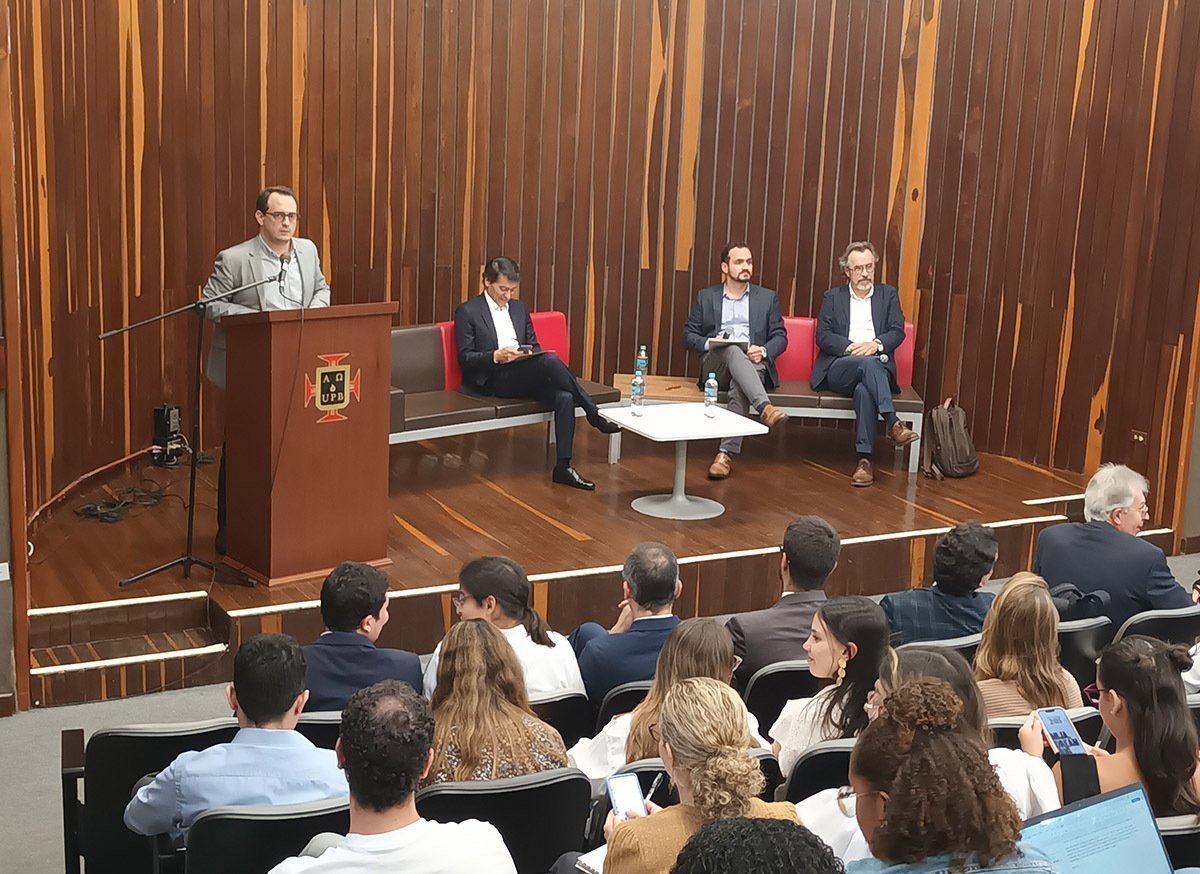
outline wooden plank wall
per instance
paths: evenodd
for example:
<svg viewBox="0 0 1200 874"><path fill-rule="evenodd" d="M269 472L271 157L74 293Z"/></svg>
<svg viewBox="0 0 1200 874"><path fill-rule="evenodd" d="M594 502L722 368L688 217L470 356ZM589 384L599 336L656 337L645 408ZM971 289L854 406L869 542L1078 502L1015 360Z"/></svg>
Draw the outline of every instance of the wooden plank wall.
<svg viewBox="0 0 1200 874"><path fill-rule="evenodd" d="M189 326L184 319L100 347L97 332L195 298L218 250L253 233L252 195L264 183L291 182L300 190L301 233L318 241L337 303L398 299L403 324L445 319L477 287L481 261L502 252L522 261L525 298L569 313L576 369L596 380L630 368L636 343L649 343L655 373L681 373L695 367L681 347L680 326L697 288L716 280L718 250L732 236L752 241L761 282L780 291L786 313L814 314L824 289L840 279L834 259L848 239L873 238L882 249L882 280L900 285L907 315L918 323L917 389L930 399L959 394L980 448L1079 472L1113 458L1149 473L1156 522L1177 522L1196 383L1200 250L1195 196L1200 180L1198 56L1200 3L1165 0L351 0L11 0L29 504L31 512L78 476L147 445L152 405L186 401ZM205 444L219 443L219 421L210 399Z"/></svg>

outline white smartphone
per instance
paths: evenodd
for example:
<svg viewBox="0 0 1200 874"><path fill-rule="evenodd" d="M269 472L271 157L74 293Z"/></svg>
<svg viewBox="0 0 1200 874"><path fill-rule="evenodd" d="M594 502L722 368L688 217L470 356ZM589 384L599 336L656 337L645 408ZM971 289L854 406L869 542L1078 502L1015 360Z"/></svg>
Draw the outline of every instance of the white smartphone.
<svg viewBox="0 0 1200 874"><path fill-rule="evenodd" d="M648 810L642 792L640 782L636 774L628 773L608 777L606 781L609 796L614 816L618 821L623 821L633 814L648 815Z"/></svg>
<svg viewBox="0 0 1200 874"><path fill-rule="evenodd" d="M1087 755L1087 750L1074 725L1063 708L1057 707L1039 708L1037 712L1043 728L1051 746L1059 756L1070 755Z"/></svg>

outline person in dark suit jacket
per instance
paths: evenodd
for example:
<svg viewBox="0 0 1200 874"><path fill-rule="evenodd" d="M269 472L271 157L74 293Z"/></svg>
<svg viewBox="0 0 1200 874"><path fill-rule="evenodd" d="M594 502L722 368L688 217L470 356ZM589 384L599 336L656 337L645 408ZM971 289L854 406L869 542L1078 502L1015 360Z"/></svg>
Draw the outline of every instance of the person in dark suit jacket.
<svg viewBox="0 0 1200 874"><path fill-rule="evenodd" d="M1084 490L1084 523L1061 523L1046 528L1039 533L1033 571L1042 576L1050 587L1071 582L1083 592L1106 591L1111 598L1106 612L1116 631L1124 621L1137 613L1154 609L1170 609L1191 606L1191 598L1172 576L1162 549L1136 536L1148 519L1147 493L1148 483L1145 477L1123 465L1103 464Z"/></svg>
<svg viewBox="0 0 1200 874"><path fill-rule="evenodd" d="M927 588L919 588L885 595L880 602L889 624L891 645L898 646L907 643L948 639L981 633L986 616L995 598L994 593L979 591L991 578L998 553L998 545L992 528L978 523L963 523L948 531L936 544L933 566L934 584Z"/></svg>
<svg viewBox="0 0 1200 874"><path fill-rule="evenodd" d="M784 534L779 569L783 590L782 598L770 608L738 614L729 618L726 625L733 639L735 656L742 659L734 674L735 684L743 690L757 671L776 662L807 658L803 646L810 634L813 618L827 599L824 589L825 581L836 566L840 552L840 537L827 521L817 516L803 516L791 521Z"/></svg>
<svg viewBox="0 0 1200 874"><path fill-rule="evenodd" d="M595 622L584 623L568 636L578 657L580 670L589 700L598 708L607 692L621 684L652 679L655 673L658 655L669 634L681 622L673 613L673 605L681 590L676 556L666 545L654 542L644 542L636 546L625 561L623 569L623 597L617 622L608 631Z"/></svg>
<svg viewBox="0 0 1200 874"><path fill-rule="evenodd" d="M751 251L744 242L726 244L721 254L722 284L702 289L684 325L683 334L685 348L701 353L699 384L702 389L709 373L715 373L720 389L729 391L728 410L744 415L752 408L769 428L787 417L770 402L766 391L779 383L775 360L785 351L788 342L778 298L774 291L752 284L753 262ZM708 474L710 479L724 479L730 475L732 456L741 452L742 437L723 439ZM725 339L748 344L744 352L740 346L724 345L714 348L712 340Z"/></svg>
<svg viewBox="0 0 1200 874"><path fill-rule="evenodd" d="M899 391L893 351L905 340L905 323L896 287L873 282L878 253L870 242L852 242L838 260L848 280L846 285L825 291L815 334L819 351L811 373L811 384L815 391L829 391L853 399L856 416L856 445L859 461L851 481L854 486L864 487L873 484L872 458L877 420L881 416L896 446L905 446L919 438L897 418L892 396Z"/></svg>
<svg viewBox="0 0 1200 874"><path fill-rule="evenodd" d="M353 693L384 680L400 680L421 694L423 683L419 656L407 651L377 647L376 642L389 619L386 576L376 568L355 562L342 562L325 578L321 593L321 613L326 629L314 642L304 647L307 664L306 677L310 695L304 710L309 711L341 711Z"/></svg>
<svg viewBox="0 0 1200 874"><path fill-rule="evenodd" d="M454 313L457 352L465 388L478 394L509 398L530 398L554 409L557 461L552 474L553 482L591 491L596 485L579 474L571 465L577 405L584 409L588 423L605 434L617 433L620 427L600 417L597 406L562 360L552 352L542 353L526 304L515 296L519 288L520 271L516 261L500 256L488 261L484 269L484 293L461 304Z"/></svg>

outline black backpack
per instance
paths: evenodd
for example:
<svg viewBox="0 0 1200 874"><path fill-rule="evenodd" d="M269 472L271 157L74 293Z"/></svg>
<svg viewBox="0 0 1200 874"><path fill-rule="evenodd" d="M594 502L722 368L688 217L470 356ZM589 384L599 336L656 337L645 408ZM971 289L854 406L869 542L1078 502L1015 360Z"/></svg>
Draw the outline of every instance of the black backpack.
<svg viewBox="0 0 1200 874"><path fill-rule="evenodd" d="M966 415L962 408L953 403L953 398L947 398L943 404L935 406L927 412L925 426L923 431L922 468L926 476L939 480L947 477L956 478L972 475L978 470L978 458L966 425Z"/></svg>

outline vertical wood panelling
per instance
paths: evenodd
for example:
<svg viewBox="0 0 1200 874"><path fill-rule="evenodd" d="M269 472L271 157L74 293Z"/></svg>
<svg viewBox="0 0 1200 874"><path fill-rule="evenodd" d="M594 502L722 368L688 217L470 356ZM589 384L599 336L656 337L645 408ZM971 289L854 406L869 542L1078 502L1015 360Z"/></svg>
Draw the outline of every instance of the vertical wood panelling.
<svg viewBox="0 0 1200 874"><path fill-rule="evenodd" d="M841 279L834 259L848 239L873 239L882 251L881 279L899 284L907 314L918 323L916 388L929 399L957 393L969 413L978 448L1081 472L1106 459L1128 461L1151 476L1156 521L1176 522L1196 381L1200 243L1194 193L1200 180L1200 105L1197 4L1165 0L826 0L310 0L288 4L259 0L112 0L106 4L11 0L15 170L28 500L35 508L80 475L148 444L152 406L187 402L190 330L185 318L100 347L96 333L195 298L218 250L253 234L252 196L264 183L293 183L300 193L301 233L317 241L337 303L398 300L403 323L443 320L478 287L481 262L501 251L522 261L526 298L569 313L574 365L595 380L629 369L636 344L648 343L656 373L694 372L679 329L697 288L716 280L718 250L732 237L751 241L762 283L779 290L786 312L815 314L823 290ZM218 404L205 403L206 445L220 440Z"/></svg>

